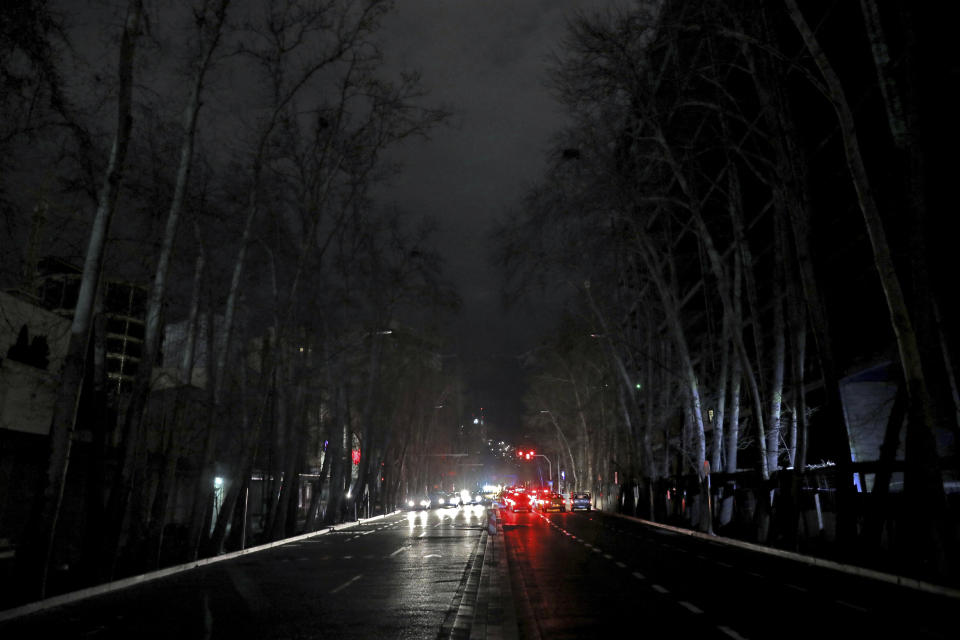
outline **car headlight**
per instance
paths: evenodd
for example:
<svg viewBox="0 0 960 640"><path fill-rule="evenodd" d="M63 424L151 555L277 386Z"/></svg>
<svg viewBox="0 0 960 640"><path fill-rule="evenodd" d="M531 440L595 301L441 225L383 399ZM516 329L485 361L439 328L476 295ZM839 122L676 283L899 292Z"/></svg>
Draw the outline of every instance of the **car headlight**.
<svg viewBox="0 0 960 640"><path fill-rule="evenodd" d="M408 506L412 507L415 506L415 502L412 500L408 500Z"/></svg>
<svg viewBox="0 0 960 640"><path fill-rule="evenodd" d="M438 504L444 504L444 499L442 498L438 498Z"/></svg>
<svg viewBox="0 0 960 640"><path fill-rule="evenodd" d="M420 502L421 506L425 507L429 507L430 503L429 500L428 500L425 499Z"/></svg>

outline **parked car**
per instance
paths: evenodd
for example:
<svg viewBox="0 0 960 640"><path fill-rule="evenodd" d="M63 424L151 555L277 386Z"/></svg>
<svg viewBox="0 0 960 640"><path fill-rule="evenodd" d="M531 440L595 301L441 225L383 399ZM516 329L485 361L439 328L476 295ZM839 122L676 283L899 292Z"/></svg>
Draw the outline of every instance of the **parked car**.
<svg viewBox="0 0 960 640"><path fill-rule="evenodd" d="M538 503L538 507L542 512L555 511L566 512L566 503L564 498L561 494L553 493L539 499Z"/></svg>
<svg viewBox="0 0 960 640"><path fill-rule="evenodd" d="M580 509L590 511L592 508L591 496L589 492L573 492L570 494L571 504L571 512Z"/></svg>

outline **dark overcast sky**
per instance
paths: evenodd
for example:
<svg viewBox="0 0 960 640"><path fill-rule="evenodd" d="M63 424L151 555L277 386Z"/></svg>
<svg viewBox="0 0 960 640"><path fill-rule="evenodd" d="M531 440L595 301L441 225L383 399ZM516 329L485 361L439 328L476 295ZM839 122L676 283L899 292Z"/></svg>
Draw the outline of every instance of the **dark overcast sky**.
<svg viewBox="0 0 960 640"><path fill-rule="evenodd" d="M498 275L487 260L487 232L492 222L515 204L527 185L536 180L543 169L549 136L563 125L563 115L545 85L548 55L559 48L567 17L577 10L593 11L619 4L608 0L399 0L384 26L384 48L389 68L418 69L433 101L449 107L454 113L453 124L436 132L431 141L406 145L399 156L405 170L383 195L410 212L434 216L440 223L439 248L446 261L447 272L458 287L464 303L460 332L462 357L473 372L470 396L484 405L486 415L507 429L518 419L519 401L515 355L532 345L546 320L528 317L527 312L504 313L499 306Z"/></svg>

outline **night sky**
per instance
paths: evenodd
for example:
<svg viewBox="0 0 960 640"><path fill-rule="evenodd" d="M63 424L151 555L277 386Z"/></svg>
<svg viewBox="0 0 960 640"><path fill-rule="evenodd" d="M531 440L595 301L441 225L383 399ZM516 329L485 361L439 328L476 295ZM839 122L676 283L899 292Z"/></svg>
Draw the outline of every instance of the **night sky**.
<svg viewBox="0 0 960 640"><path fill-rule="evenodd" d="M538 300L527 309L503 310L499 298L499 274L487 255L490 243L487 233L491 224L517 203L524 190L543 171L550 138L565 122L546 85L550 54L560 48L567 18L576 11L594 12L622 4L608 0L400 0L384 25L384 49L389 69L418 69L431 99L453 111L452 124L435 132L430 142L414 141L397 152L405 170L382 194L410 212L432 216L440 222L439 246L448 276L457 284L464 305L457 331L461 341L459 349L472 384L467 401L481 404L489 421L509 432L519 419L520 403L516 355L532 347L555 313L555 306Z"/></svg>

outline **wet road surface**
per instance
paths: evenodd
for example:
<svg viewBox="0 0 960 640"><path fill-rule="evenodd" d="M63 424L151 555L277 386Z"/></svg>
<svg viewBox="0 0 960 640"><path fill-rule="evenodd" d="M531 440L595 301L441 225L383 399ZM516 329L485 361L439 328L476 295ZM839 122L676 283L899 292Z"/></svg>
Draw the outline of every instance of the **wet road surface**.
<svg viewBox="0 0 960 640"><path fill-rule="evenodd" d="M502 524L521 638L623 637L626 632L649 638L682 637L742 639L862 636L885 638L955 638L955 614L960 608L959 600L804 564L711 541L696 538L597 512L535 513L502 511Z"/></svg>
<svg viewBox="0 0 960 640"><path fill-rule="evenodd" d="M52 638L149 638L198 639L433 638L455 610L457 594L465 580L465 572L477 550L486 517L484 508L465 507L401 513L197 568L118 591L0 623L0 635L4 640Z"/></svg>

